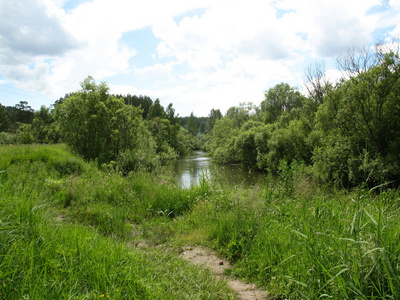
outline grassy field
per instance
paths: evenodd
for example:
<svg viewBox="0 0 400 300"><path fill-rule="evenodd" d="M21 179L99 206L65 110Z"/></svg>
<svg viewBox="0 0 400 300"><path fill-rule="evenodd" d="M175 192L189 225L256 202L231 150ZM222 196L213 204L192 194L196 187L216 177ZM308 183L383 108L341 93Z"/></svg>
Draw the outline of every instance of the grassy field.
<svg viewBox="0 0 400 300"><path fill-rule="evenodd" d="M283 170L277 179L266 179L265 185L249 187L232 187L217 185L204 178L197 187L179 189L171 176L161 171L150 173L132 173L124 177L105 166L101 171L93 164L84 162L69 152L61 145L53 146L18 146L0 147L0 299L94 299L98 298L125 299L234 299L232 292L210 272L190 265L176 256L181 246L200 244L214 248L234 262L233 275L258 284L278 299L398 299L400 286L400 193L395 190L373 190L359 189L348 191L317 185L308 179L300 164ZM160 246L141 249L134 246L144 239L148 245Z"/></svg>
<svg viewBox="0 0 400 300"><path fill-rule="evenodd" d="M159 210L167 209L157 193L151 194L148 202L142 199L146 193L150 193L150 182L143 186L140 181L146 181L148 175L141 177L136 185L130 186L130 182L136 181L136 177L124 178L118 175L100 172L94 165L86 164L59 146L15 146L0 148L0 282L0 299L96 299L100 298L123 299L234 299L232 292L210 272L192 266L173 255L163 251L148 249L144 251L128 245L132 235L132 223L157 215ZM172 207L178 211L189 209L178 203ZM175 192L171 197L183 197Z"/></svg>

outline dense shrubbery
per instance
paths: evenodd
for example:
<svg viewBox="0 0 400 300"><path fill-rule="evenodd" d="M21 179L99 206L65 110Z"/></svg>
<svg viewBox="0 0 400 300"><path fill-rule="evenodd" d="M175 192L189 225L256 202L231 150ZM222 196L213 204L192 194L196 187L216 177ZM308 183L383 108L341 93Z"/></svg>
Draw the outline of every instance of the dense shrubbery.
<svg viewBox="0 0 400 300"><path fill-rule="evenodd" d="M400 157L398 151L400 144L400 73L399 54L377 47L374 52L366 51L357 56L352 53L338 60L342 70L347 75L334 85L309 73L309 98L305 97L287 84L282 83L268 90L260 107L250 112L243 107L231 108L223 119L217 121L212 131L203 138L203 147L208 151L215 161L227 163L240 162L253 168L276 173L282 160L290 164L293 160L302 161L308 166L309 174L324 182L333 182L347 187L365 183L371 186L391 182L397 184L400 173Z"/></svg>
<svg viewBox="0 0 400 300"><path fill-rule="evenodd" d="M0 144L16 144L53 143L64 142L75 152L87 160L96 160L98 164L108 168L116 168L126 174L133 170L144 169L154 169L164 160L171 159L192 149L197 147L197 138L181 126L171 103L165 111L158 98L153 102L149 97L137 96L110 95L108 86L104 83L97 84L90 76L81 83L82 89L76 92L68 94L55 102L53 109L42 106L39 111L34 112L26 102L22 102L14 107L5 107L0 104Z"/></svg>
<svg viewBox="0 0 400 300"><path fill-rule="evenodd" d="M81 90L67 95L56 102L53 110L43 107L35 113L24 101L14 107L0 106L0 144L56 143L62 141L87 160L97 160L98 164L116 167L125 173L138 168L151 169L159 165L160 161L173 158L199 146L208 151L215 161L221 163L242 163L253 169L277 173L283 159L289 166L293 160L304 162L310 175L317 180L338 184L347 187L365 184L372 186L387 183L398 185L400 174L400 157L398 151L400 147L400 74L399 53L377 46L375 51L367 50L357 55L350 51L348 55L337 60L344 77L334 84L325 80L323 71L316 66L306 73L309 94L307 98L294 88L285 83L278 84L267 91L264 100L259 107L249 103L242 103L237 107L231 107L223 118L219 110L212 109L208 118L196 118L193 113L187 118L177 118L171 103L165 110L158 99L153 102L150 98L139 96L114 96L109 94L106 83L96 84L91 76L83 81Z"/></svg>

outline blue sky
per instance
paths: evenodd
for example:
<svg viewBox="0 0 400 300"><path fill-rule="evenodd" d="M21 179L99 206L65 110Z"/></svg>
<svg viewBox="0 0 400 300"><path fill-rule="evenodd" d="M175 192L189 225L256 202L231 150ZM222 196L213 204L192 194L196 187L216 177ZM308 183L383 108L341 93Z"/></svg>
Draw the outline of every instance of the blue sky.
<svg viewBox="0 0 400 300"><path fill-rule="evenodd" d="M110 87L112 93L124 94L149 95L154 101L157 97L165 107L171 102L179 115L186 116L193 112L198 116L206 116L213 108L225 113L229 107L238 105L242 102L252 102L257 105L264 99L264 92L278 83L286 82L303 90L304 71L313 62L324 62L328 77L334 79L341 75L335 68L335 59L351 48L366 47L400 37L400 0L169 0L142 0L1 0L0 5L0 104L13 106L20 101L27 101L36 110L42 105L49 106L65 94L80 89L79 83L89 75L93 76L97 82L106 81Z"/></svg>

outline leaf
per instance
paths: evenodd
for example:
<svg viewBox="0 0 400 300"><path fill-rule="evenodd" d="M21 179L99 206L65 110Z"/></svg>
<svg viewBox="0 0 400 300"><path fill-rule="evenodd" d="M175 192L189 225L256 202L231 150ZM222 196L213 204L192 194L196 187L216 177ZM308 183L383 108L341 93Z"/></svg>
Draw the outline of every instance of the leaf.
<svg viewBox="0 0 400 300"><path fill-rule="evenodd" d="M291 281L296 283L304 287L307 287L307 284L304 283L297 280L296 280L290 276L284 276L287 278Z"/></svg>
<svg viewBox="0 0 400 300"><path fill-rule="evenodd" d="M308 239L308 237L304 234L296 230L292 229L292 231L301 236L305 238L306 239Z"/></svg>
<svg viewBox="0 0 400 300"><path fill-rule="evenodd" d="M375 225L376 226L378 226L378 223L377 222L368 211L364 208L365 209L363 209L371 220Z"/></svg>

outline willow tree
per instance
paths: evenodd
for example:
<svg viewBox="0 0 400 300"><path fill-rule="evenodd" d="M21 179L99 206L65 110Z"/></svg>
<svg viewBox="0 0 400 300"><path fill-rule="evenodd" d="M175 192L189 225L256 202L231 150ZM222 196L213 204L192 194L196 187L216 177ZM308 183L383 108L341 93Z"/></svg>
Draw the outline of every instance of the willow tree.
<svg viewBox="0 0 400 300"><path fill-rule="evenodd" d="M147 156L155 155L155 148L151 137L143 123L140 109L130 105L125 105L123 100L109 94L109 89L106 83L96 84L93 78L89 76L81 83L82 89L69 96L61 105L57 106L57 116L63 141L86 160L92 160L97 159L100 164L118 159L121 154L131 152L130 157L136 156L131 154L144 149Z"/></svg>

